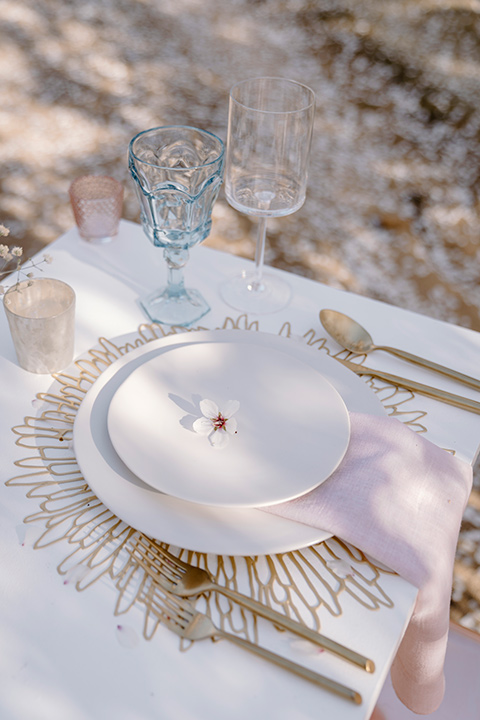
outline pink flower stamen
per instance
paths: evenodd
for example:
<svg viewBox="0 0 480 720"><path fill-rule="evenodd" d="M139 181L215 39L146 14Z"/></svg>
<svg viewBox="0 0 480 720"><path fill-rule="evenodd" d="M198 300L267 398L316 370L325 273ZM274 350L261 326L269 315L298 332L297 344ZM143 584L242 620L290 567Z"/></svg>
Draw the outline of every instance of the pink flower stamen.
<svg viewBox="0 0 480 720"><path fill-rule="evenodd" d="M197 418L193 423L192 429L199 434L207 436L211 445L216 448L223 448L229 441L230 436L237 435L237 420L234 416L238 411L240 404L238 401L228 401L224 407L225 414L221 412L218 406L213 400L203 399L199 403L199 408L202 416ZM218 430L223 431L218 434Z"/></svg>
<svg viewBox="0 0 480 720"><path fill-rule="evenodd" d="M226 424L228 420L228 419L223 417L223 416L220 412L216 418L211 418L214 429L214 431L220 430L221 429L226 430Z"/></svg>

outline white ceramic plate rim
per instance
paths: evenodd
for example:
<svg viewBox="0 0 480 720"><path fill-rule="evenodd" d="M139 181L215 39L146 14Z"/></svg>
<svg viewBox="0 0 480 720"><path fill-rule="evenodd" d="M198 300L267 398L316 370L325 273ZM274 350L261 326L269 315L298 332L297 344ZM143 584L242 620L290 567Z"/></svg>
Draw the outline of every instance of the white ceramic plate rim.
<svg viewBox="0 0 480 720"><path fill-rule="evenodd" d="M107 429L107 416L110 399L120 384L134 369L172 344L213 341L221 335L221 341L259 343L279 347L317 368L326 377L342 396L348 410L384 416L385 411L378 398L364 382L327 355L325 351L306 346L303 341L263 332L232 330L203 330L165 337L148 343L121 357L103 372L86 395L79 408L74 425L74 448L78 464L87 482L100 500L118 517L132 527L162 542L198 552L244 556L288 552L320 542L331 537L331 533L258 510L241 508L229 509L198 505L160 493L139 480L119 459L112 446ZM112 341L125 344L133 335Z"/></svg>

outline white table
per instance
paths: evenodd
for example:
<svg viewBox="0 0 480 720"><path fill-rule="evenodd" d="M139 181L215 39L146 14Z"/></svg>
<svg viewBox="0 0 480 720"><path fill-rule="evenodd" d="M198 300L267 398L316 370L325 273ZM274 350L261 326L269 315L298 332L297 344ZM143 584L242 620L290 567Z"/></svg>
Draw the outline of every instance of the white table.
<svg viewBox="0 0 480 720"><path fill-rule="evenodd" d="M4 313L0 315L2 397L1 406L0 563L0 717L4 720L96 720L102 718L137 720L203 718L333 718L341 720L369 718L413 607L416 590L401 578L387 574L382 577L382 588L393 601L393 608L366 609L343 594L341 618L321 610L321 630L348 644L350 640L376 661L377 669L372 676L334 658L305 652L283 635L261 624L261 637L269 646L360 691L364 703L356 707L226 643L200 642L187 652L179 652L179 639L161 626L148 642L142 636L144 612L137 604L120 617L113 614L119 593L106 575L81 593L56 570L70 552L66 539L39 549L32 547L45 530L45 513L36 515L27 526L23 520L40 512L40 499L26 496L27 487L5 487L7 479L29 472L12 464L30 454L16 443L10 428L23 425L25 415L36 415L31 400L51 386L51 377L26 373L18 366ZM80 240L74 228L48 248L54 260L46 272L71 284L77 295L76 356L89 351L100 337L114 338L135 331L146 319L138 304L138 295L162 284L166 276L162 252L151 247L139 226L123 220L118 238L110 244L94 247ZM404 348L471 375L479 375L480 334L293 276L287 275L293 289L293 302L278 314L256 318L262 331L277 333L288 321L294 335L303 336L310 328L325 338L318 316L320 308L331 307L352 315L369 329L375 341ZM473 463L479 449L480 417L418 396L403 407L428 412L422 420L429 439ZM218 291L219 282L246 266L245 260L203 247L194 248L186 272L186 284L201 290L213 309L200 323L207 328L221 327L227 316L236 319L241 314L222 304ZM474 392L378 352L369 364L475 398ZM341 349L329 341L334 352Z"/></svg>

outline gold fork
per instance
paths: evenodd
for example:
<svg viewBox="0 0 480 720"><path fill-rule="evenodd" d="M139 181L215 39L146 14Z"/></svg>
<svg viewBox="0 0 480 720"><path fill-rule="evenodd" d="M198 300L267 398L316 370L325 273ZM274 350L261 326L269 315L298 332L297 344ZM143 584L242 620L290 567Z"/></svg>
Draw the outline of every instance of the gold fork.
<svg viewBox="0 0 480 720"><path fill-rule="evenodd" d="M211 638L212 640L225 639L269 661L286 670L293 672L298 676L342 697L356 704L361 704L362 698L359 693L330 678L324 676L238 636L227 632L217 627L208 616L196 610L187 599L171 595L159 596L157 592L149 601L163 624L180 637L193 641Z"/></svg>
<svg viewBox="0 0 480 720"><path fill-rule="evenodd" d="M133 558L164 590L178 596L189 597L212 591L222 594L255 614L259 615L278 626L307 640L371 673L376 668L373 661L261 603L237 591L217 584L206 570L191 565L174 556L159 545L141 534L131 548Z"/></svg>

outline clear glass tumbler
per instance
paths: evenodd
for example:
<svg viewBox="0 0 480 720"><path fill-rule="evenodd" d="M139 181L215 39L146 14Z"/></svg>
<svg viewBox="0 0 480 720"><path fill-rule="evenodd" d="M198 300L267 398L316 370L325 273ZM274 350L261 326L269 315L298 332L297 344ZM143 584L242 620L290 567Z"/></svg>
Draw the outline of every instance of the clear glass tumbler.
<svg viewBox="0 0 480 720"><path fill-rule="evenodd" d="M3 302L18 361L21 367L30 372L47 374L64 370L71 362L74 354L75 318L75 293L69 285L59 280L50 278L34 278L14 285L5 293Z"/></svg>

